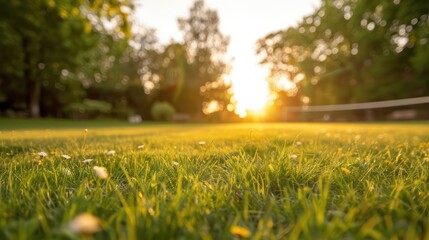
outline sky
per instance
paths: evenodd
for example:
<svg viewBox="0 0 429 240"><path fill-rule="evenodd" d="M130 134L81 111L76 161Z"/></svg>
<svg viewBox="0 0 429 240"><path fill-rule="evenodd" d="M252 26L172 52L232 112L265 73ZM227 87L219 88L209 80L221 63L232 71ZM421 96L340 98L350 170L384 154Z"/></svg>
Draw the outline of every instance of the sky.
<svg viewBox="0 0 429 240"><path fill-rule="evenodd" d="M234 95L238 101L237 106L238 113L244 113L246 109L255 110L262 109L266 104L270 95L265 79L269 71L259 65L255 52L255 44L257 40L272 32L295 26L302 17L311 13L320 4L320 0L209 0L205 0L206 6L217 11L220 21L220 29L223 34L230 37L227 58L232 60L232 67L230 77L233 85ZM138 21L148 27L156 29L158 37L161 43L166 44L172 40L181 41L182 35L178 28L177 19L181 17L188 18L189 10L195 0L138 0L137 15Z"/></svg>

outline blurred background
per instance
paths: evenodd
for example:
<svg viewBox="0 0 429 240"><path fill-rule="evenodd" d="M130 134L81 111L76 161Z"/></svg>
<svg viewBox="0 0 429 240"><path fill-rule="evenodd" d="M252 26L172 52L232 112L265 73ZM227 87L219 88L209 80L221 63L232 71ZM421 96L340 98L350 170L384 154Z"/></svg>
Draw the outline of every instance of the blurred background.
<svg viewBox="0 0 429 240"><path fill-rule="evenodd" d="M0 0L0 105L0 118L18 118L125 119L131 122L154 121L196 122L291 121L376 121L429 119L429 3L419 0L386 0L382 1L360 0L263 1L191 0L180 1L154 0Z"/></svg>

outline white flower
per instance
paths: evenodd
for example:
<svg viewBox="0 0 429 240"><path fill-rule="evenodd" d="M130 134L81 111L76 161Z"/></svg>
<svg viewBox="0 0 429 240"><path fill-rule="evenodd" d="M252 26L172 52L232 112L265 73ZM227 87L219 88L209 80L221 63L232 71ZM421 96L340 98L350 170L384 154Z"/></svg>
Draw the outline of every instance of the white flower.
<svg viewBox="0 0 429 240"><path fill-rule="evenodd" d="M62 154L61 157L65 159L70 159L71 157L70 156L66 154Z"/></svg>
<svg viewBox="0 0 429 240"><path fill-rule="evenodd" d="M117 153L113 150L110 150L106 152L106 154L107 156L114 155Z"/></svg>
<svg viewBox="0 0 429 240"><path fill-rule="evenodd" d="M293 159L297 159L299 157L295 154L292 154L291 157Z"/></svg>
<svg viewBox="0 0 429 240"><path fill-rule="evenodd" d="M205 145L207 143L204 141L199 141L198 144L201 145Z"/></svg>
<svg viewBox="0 0 429 240"><path fill-rule="evenodd" d="M81 162L85 163L89 163L94 160L92 159L86 159Z"/></svg>
<svg viewBox="0 0 429 240"><path fill-rule="evenodd" d="M173 160L173 165L176 166L180 165L179 164L178 162L174 161Z"/></svg>
<svg viewBox="0 0 429 240"><path fill-rule="evenodd" d="M302 142L301 141L297 141L296 144L297 146L302 145Z"/></svg>
<svg viewBox="0 0 429 240"><path fill-rule="evenodd" d="M68 222L67 227L71 232L78 234L91 234L96 232L100 230L100 220L96 217L89 213L83 213L76 216Z"/></svg>
<svg viewBox="0 0 429 240"><path fill-rule="evenodd" d="M149 208L148 211L148 213L152 216L156 215L155 214L155 212L153 208Z"/></svg>
<svg viewBox="0 0 429 240"><path fill-rule="evenodd" d="M46 157L47 155L47 153L42 151L43 152L38 152L37 155L39 155L41 157Z"/></svg>
<svg viewBox="0 0 429 240"><path fill-rule="evenodd" d="M72 174L71 170L68 168L63 168L65 167L61 168L62 173L65 175L71 176Z"/></svg>
<svg viewBox="0 0 429 240"><path fill-rule="evenodd" d="M105 167L94 166L93 168L95 175L101 179L107 179L108 175L107 170Z"/></svg>
<svg viewBox="0 0 429 240"><path fill-rule="evenodd" d="M144 145L140 145L136 147L139 149L143 149L144 147Z"/></svg>

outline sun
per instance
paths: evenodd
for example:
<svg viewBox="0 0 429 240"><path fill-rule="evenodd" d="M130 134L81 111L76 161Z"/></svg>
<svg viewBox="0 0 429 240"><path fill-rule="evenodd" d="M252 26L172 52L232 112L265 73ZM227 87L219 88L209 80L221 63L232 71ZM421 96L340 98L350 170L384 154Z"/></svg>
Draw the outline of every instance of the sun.
<svg viewBox="0 0 429 240"><path fill-rule="evenodd" d="M236 102L236 106L235 113L239 115L242 118L246 117L248 112L251 112L255 114L262 113L268 105L270 97L270 93L268 85L265 79L264 73L260 71L235 71L232 75L232 86Z"/></svg>

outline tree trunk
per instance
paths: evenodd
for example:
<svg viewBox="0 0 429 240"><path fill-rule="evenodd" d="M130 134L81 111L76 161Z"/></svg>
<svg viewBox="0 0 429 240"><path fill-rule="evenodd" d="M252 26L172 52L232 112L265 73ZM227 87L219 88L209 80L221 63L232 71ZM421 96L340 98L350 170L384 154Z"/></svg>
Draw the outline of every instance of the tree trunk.
<svg viewBox="0 0 429 240"><path fill-rule="evenodd" d="M22 41L22 45L24 57L23 62L24 63L23 74L24 80L26 84L27 100L27 108L30 118L40 118L40 102L41 86L41 82L37 79L36 79L32 73L31 58L31 54L29 49L30 45L30 41L27 37L23 37Z"/></svg>

